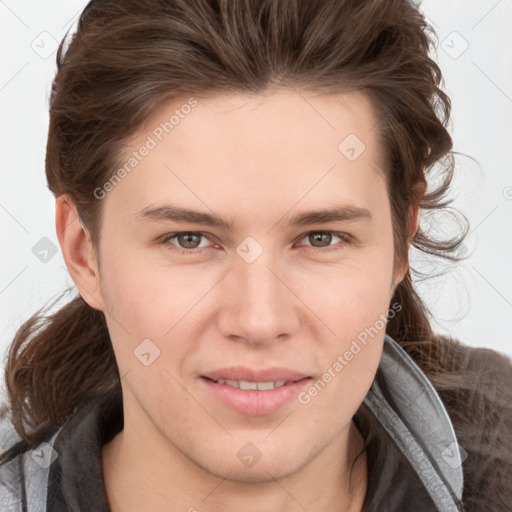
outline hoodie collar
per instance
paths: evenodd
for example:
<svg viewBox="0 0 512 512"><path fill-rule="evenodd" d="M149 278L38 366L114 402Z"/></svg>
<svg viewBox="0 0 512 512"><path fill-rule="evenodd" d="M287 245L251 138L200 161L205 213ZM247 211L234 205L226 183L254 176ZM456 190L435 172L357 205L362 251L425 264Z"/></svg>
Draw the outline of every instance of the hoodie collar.
<svg viewBox="0 0 512 512"><path fill-rule="evenodd" d="M393 405L385 397L385 393L375 379L364 401L408 460L418 475L438 509L448 512L458 511L455 498L461 499L463 487L462 456L452 424L440 397L424 373L394 339L386 335L379 365L388 393L392 397ZM117 391L93 398L56 432L50 442L58 457L49 467L47 501L47 510L64 510L68 508L109 511L102 469L101 448L123 429L123 409L121 392Z"/></svg>
<svg viewBox="0 0 512 512"><path fill-rule="evenodd" d="M388 393L392 398L393 404L388 401L377 380L374 381L364 401L408 460L420 478L438 509L448 512L459 510L454 497L461 500L463 487L462 454L450 418L439 395L424 373L414 361L394 339L386 335L384 341L384 347L379 365Z"/></svg>

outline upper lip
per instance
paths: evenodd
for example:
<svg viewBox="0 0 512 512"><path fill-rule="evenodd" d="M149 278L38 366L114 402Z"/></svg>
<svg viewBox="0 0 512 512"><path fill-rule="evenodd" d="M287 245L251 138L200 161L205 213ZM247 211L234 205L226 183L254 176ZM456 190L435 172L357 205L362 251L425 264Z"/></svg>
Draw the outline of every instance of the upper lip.
<svg viewBox="0 0 512 512"><path fill-rule="evenodd" d="M233 367L223 368L206 373L202 376L216 381L220 379L239 381L259 382L282 381L299 381L310 376L297 371L285 368L275 367L258 370L240 366L235 366Z"/></svg>

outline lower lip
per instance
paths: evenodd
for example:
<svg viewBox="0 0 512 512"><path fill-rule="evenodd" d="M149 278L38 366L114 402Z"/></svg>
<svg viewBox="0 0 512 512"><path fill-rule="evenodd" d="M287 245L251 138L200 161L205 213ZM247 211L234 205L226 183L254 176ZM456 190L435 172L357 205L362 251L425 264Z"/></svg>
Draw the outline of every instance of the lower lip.
<svg viewBox="0 0 512 512"><path fill-rule="evenodd" d="M277 411L298 397L298 395L310 381L311 379L307 378L276 388L269 390L244 390L227 385L218 383L201 376L201 381L206 385L209 390L219 401L232 409L245 414L257 416L269 415Z"/></svg>

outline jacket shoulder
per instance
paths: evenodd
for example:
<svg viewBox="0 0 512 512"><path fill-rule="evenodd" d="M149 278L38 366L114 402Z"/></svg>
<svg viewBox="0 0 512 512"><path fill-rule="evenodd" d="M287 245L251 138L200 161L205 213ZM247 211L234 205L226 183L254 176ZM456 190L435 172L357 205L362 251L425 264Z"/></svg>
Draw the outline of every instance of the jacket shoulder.
<svg viewBox="0 0 512 512"><path fill-rule="evenodd" d="M24 443L17 444L22 440L10 422L4 418L0 422L0 446L3 457L12 448L11 457L4 457L0 467L0 511L5 512L24 510L31 512L46 510L46 501L49 472L49 467L52 461L52 450L51 445L55 438L56 434L32 450Z"/></svg>
<svg viewBox="0 0 512 512"><path fill-rule="evenodd" d="M24 479L23 470L23 461L24 455L21 453L4 463L0 464L0 510L5 511L19 511L22 505L22 488ZM20 439L14 430L9 420L5 416L0 422L0 450L2 454Z"/></svg>
<svg viewBox="0 0 512 512"><path fill-rule="evenodd" d="M512 489L510 485L512 478L512 360L506 355L495 350L482 347L472 347L450 338L441 337L441 342L458 362L457 367L451 367L444 377L445 381L441 386L440 394L450 415L463 457L464 491L463 500L466 511L492 510L497 512L510 510L512 499ZM443 382L443 375L435 378Z"/></svg>

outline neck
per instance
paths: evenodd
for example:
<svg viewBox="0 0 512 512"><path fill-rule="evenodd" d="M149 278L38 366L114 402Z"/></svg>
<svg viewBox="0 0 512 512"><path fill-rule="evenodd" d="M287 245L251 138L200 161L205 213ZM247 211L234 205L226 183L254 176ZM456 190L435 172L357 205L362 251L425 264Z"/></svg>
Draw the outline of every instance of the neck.
<svg viewBox="0 0 512 512"><path fill-rule="evenodd" d="M305 510L349 512L360 512L365 497L367 482L366 452L362 454L354 465L350 475L350 469L357 453L361 450L364 440L352 421L346 435L334 440L317 458L294 474L278 479L269 478L266 482L250 483L218 478L198 467L179 452L175 453L172 462L163 459L145 445L143 451L136 448L144 445L132 435L128 425L109 443L103 446L102 459L105 487L112 512L127 512L143 510L176 510L210 512L221 510L228 512L243 510L248 512L264 510L271 512L301 512ZM339 446L348 441L345 464L341 463Z"/></svg>

